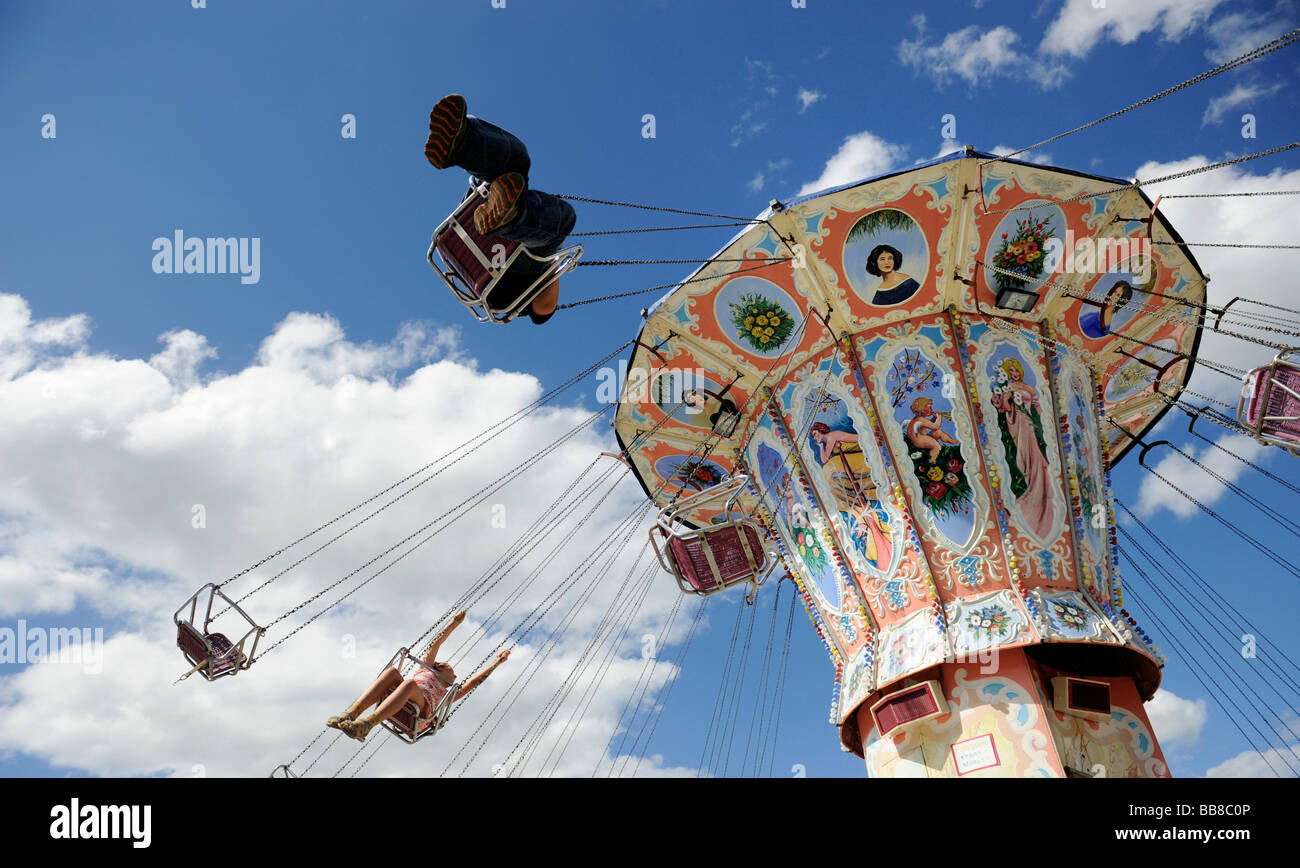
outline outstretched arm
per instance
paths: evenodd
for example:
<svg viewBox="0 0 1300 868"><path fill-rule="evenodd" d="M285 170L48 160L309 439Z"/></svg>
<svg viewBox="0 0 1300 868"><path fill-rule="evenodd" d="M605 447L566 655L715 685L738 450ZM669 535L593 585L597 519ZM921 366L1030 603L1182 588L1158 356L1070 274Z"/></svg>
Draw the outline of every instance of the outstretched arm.
<svg viewBox="0 0 1300 868"><path fill-rule="evenodd" d="M449 625L436 636L423 657L425 663L432 667L437 661L437 656L442 645L457 626L463 622L466 616L466 611L462 610L455 615Z"/></svg>
<svg viewBox="0 0 1300 868"><path fill-rule="evenodd" d="M499 666L508 658L510 651L507 649L500 652L494 662L483 670L475 675L459 688L452 702L458 701L478 686Z"/></svg>

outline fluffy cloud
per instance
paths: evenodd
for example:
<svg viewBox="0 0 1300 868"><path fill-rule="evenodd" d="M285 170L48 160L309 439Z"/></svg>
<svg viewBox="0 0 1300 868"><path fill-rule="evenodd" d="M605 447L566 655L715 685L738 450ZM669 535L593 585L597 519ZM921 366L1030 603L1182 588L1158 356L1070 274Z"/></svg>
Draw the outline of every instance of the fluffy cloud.
<svg viewBox="0 0 1300 868"><path fill-rule="evenodd" d="M1190 746L1199 739L1207 719L1207 704L1204 699L1186 700L1166 689L1161 689L1145 708L1158 741L1164 746Z"/></svg>
<svg viewBox="0 0 1300 868"><path fill-rule="evenodd" d="M1217 449L1207 444L1200 450L1190 445L1179 448L1228 482L1237 483L1248 467L1231 455L1257 462L1268 448L1243 435L1226 433L1214 442L1223 449ZM1157 473L1201 503L1214 504L1227 490L1226 486L1183 456L1166 449L1167 453L1152 468ZM1152 474L1143 474L1136 509L1140 515L1149 516L1161 507L1185 518L1195 515L1198 508L1194 503Z"/></svg>
<svg viewBox="0 0 1300 868"><path fill-rule="evenodd" d="M1083 58L1103 37L1126 46L1146 33L1158 30L1165 40L1178 41L1203 24L1222 0L1112 0L1099 8L1090 0L1068 0L1046 31L1041 47L1046 54L1066 54Z"/></svg>
<svg viewBox="0 0 1300 868"><path fill-rule="evenodd" d="M629 574L645 540L641 529L619 556L604 540L644 497L623 470L607 458L586 476L581 492L608 463L612 475L595 490L609 497L568 545L559 545L578 518L542 514L549 502L608 446L603 432L586 429L459 517L425 547L401 547L270 631L270 643L386 566L392 567L241 676L210 684L195 677L173 689L169 683L186 668L175 648L171 612L201 584L226 577L477 434L486 424L538 398L542 386L530 375L478 368L459 354L454 332L413 322L384 344L351 343L337 321L325 316L292 313L264 339L254 362L233 374L204 374L203 365L217 352L195 331L168 332L161 351L147 360L116 358L91 347L86 317L35 321L21 296L0 295L0 476L0 619L105 628L102 673L56 664L32 665L0 675L0 752L19 751L90 774L259 775L290 759L377 674L392 653L434 623L524 529L540 518L555 533L479 601L446 649L463 677L590 551L609 551L612 561L598 574L573 583L509 660L461 709L449 729L415 748L384 746L362 774L438 774L479 723L491 717L502 725L469 766L469 774L487 774L517 743L576 664L605 611L628 600L615 578ZM341 578L591 416L582 406L556 406L533 414L420 487L398 488L411 493L250 599L246 608L264 623ZM628 637L577 731L557 773L590 774L644 665ZM644 605L622 610L631 637L660 630L678 592L655 571ZM243 594L356 519L363 511L235 582L233 592ZM333 744L312 775L335 772L358 745L330 734L312 752ZM541 641L571 609L574 618L544 662ZM675 675L670 663L656 662L650 674L656 687ZM650 759L641 774L683 774ZM554 548L554 560L534 579L525 574ZM207 526L193 527L194 507L201 505ZM552 730L542 742L538 763L559 733ZM681 618L667 641L680 641ZM510 712L492 709L504 697Z"/></svg>
<svg viewBox="0 0 1300 868"><path fill-rule="evenodd" d="M1245 751L1207 770L1206 777L1214 778L1231 777L1248 778L1271 777L1297 777L1291 770L1287 763L1296 764L1294 753L1290 749L1276 748L1263 753L1256 751Z"/></svg>
<svg viewBox="0 0 1300 868"><path fill-rule="evenodd" d="M890 143L868 131L863 131L847 137L836 152L827 162L821 175L815 180L804 184L796 195L802 195L885 173L899 166L906 159L907 147Z"/></svg>
<svg viewBox="0 0 1300 868"><path fill-rule="evenodd" d="M1202 126L1222 123L1224 116L1230 111L1255 99L1271 95L1281 89L1280 83L1270 87L1266 87L1258 85L1237 85L1227 93L1221 96L1211 99L1202 117Z"/></svg>
<svg viewBox="0 0 1300 868"><path fill-rule="evenodd" d="M903 40L899 43L898 56L903 63L917 71L927 73L941 86L958 77L973 86L995 75L1010 73L1026 64L1026 58L1014 47L1020 36L1009 28L1001 25L986 31L974 25L959 30L949 33L937 42L927 43L922 32L913 40Z"/></svg>
<svg viewBox="0 0 1300 868"><path fill-rule="evenodd" d="M1052 163L1052 157L1050 153L1039 150L1035 150L1019 154L1012 159L1028 162L1046 165ZM1019 149L1010 146L1002 145L996 145L991 151L994 155L1001 156L1008 155Z"/></svg>
<svg viewBox="0 0 1300 868"><path fill-rule="evenodd" d="M1290 196L1164 199L1160 209L1187 242L1267 243L1280 241L1278 229L1300 223L1300 202ZM1294 262L1289 250L1190 247L1202 270L1213 277L1207 287L1210 304L1224 304L1235 296L1295 308L1290 286ZM1224 168L1147 188L1147 195L1226 193L1300 188L1300 170L1265 170L1261 162ZM1245 371L1267 362L1274 355L1270 348L1205 329L1198 356ZM1208 505L1221 498L1227 489L1180 456L1170 453L1161 457L1156 469L1180 487ZM1242 387L1239 380L1199 365L1188 388L1235 408ZM1142 484L1139 507L1143 513L1165 507L1181 515L1191 515L1195 507L1159 480L1147 474ZM1275 459L1277 450L1219 430L1218 442L1238 455L1258 463ZM1200 449L1184 448L1230 481L1238 479L1245 465L1206 445ZM1148 162L1136 168L1135 177L1149 179L1205 165L1212 160L1200 156L1169 163ZM1278 335L1249 328L1230 311L1223 327L1259 339L1276 342ZM1170 414L1161 426L1182 425L1186 418L1180 414ZM1239 302L1232 310L1260 313L1267 310ZM1187 394L1184 401L1198 407L1207 401ZM1219 411L1232 415L1232 409L1219 405Z"/></svg>
<svg viewBox="0 0 1300 868"><path fill-rule="evenodd" d="M1206 35L1212 46L1206 52L1206 56L1216 64L1224 63L1274 39L1294 27L1294 3L1289 0L1280 0L1272 11L1256 14L1237 12L1220 16L1206 27Z"/></svg>

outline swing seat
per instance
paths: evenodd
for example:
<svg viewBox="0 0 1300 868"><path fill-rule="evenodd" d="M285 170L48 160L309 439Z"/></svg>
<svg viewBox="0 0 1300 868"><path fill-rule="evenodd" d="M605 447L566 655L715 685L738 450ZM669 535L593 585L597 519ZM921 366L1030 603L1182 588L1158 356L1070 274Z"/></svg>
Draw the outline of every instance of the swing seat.
<svg viewBox="0 0 1300 868"><path fill-rule="evenodd" d="M447 691L428 717L421 716L422 702L408 701L396 714L384 721L382 725L395 735L409 744L413 744L425 737L433 734L444 726L450 714L453 700L459 688L459 684L447 685ZM422 660L410 654L409 649L403 648L390 660L385 669L402 665L403 661L410 661L423 668L436 672ZM394 687L386 692L381 700L380 704L398 688Z"/></svg>
<svg viewBox="0 0 1300 868"><path fill-rule="evenodd" d="M680 501L664 510L650 532L650 539L662 567L674 576L682 592L705 596L719 592L737 584L751 583L750 602L770 571L769 559L763 547L761 531L753 522L741 519L728 520L703 528L693 528L680 518L683 513L717 498L728 497L723 514L728 514L747 481L747 476L739 475L728 481Z"/></svg>
<svg viewBox="0 0 1300 868"><path fill-rule="evenodd" d="M574 266L584 251L580 245L567 248L547 257L536 256L519 242L495 235L482 235L474 225L474 212L486 203L487 185L471 186L465 198L451 215L434 232L427 256L428 261L459 302L481 322L507 323L528 310L534 299L562 274Z"/></svg>
<svg viewBox="0 0 1300 868"><path fill-rule="evenodd" d="M726 525L667 538L668 555L675 569L670 571L689 584L695 593L706 594L737 583L751 580L766 564L757 528L749 522L737 522Z"/></svg>
<svg viewBox="0 0 1300 868"><path fill-rule="evenodd" d="M1253 370L1244 378L1242 395L1237 412L1238 422L1260 442L1283 447L1294 455L1300 456L1300 364L1284 357L1297 350L1285 350L1268 365Z"/></svg>
<svg viewBox="0 0 1300 868"><path fill-rule="evenodd" d="M208 681L237 673L250 667L264 629L256 624L244 611L211 582L201 588L174 613L174 622L177 628L177 645L191 668L182 678L198 672ZM237 642L233 642L226 634L210 630L213 602L219 598L229 609L242 616L250 628ZM206 590L206 610L201 629L197 624L197 607ZM188 606L189 610L187 617L181 617Z"/></svg>

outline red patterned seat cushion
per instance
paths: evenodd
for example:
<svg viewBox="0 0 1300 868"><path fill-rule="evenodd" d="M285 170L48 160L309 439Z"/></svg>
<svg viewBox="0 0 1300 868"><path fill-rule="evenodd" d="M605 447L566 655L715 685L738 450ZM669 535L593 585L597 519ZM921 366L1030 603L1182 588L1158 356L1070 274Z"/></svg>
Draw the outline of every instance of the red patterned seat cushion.
<svg viewBox="0 0 1300 868"><path fill-rule="evenodd" d="M727 527L703 530L681 537L671 537L667 546L685 580L698 590L704 591L713 590L719 583L724 586L752 578L764 565L765 556L756 529L751 525L747 524L740 527ZM705 554L704 540L706 536L718 569L716 577ZM752 568L741 544L740 534L743 529L755 563Z"/></svg>

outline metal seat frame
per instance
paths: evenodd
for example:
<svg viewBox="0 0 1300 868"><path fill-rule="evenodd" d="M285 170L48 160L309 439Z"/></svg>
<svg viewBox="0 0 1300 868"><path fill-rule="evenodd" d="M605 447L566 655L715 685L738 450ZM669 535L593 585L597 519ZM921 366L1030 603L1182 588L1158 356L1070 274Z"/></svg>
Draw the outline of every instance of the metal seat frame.
<svg viewBox="0 0 1300 868"><path fill-rule="evenodd" d="M208 681L235 674L251 667L260 640L266 628L260 626L236 603L229 598L213 583L206 583L177 609L173 619L178 629L178 644L187 660L194 666L181 677L186 678L198 671ZM243 618L249 627L242 637L224 652L217 653L209 639L213 601L219 599ZM207 657L199 661L180 645L179 631L182 622L201 637L208 651ZM198 628L195 623L199 598L204 595L207 590L207 600L202 629ZM239 665L221 669L218 664L242 654L243 660ZM188 618L182 619L181 614L189 607ZM244 648L251 638L251 647Z"/></svg>
<svg viewBox="0 0 1300 868"><path fill-rule="evenodd" d="M1276 388L1300 399L1300 393L1279 381L1276 375L1281 367L1300 374L1300 363L1285 357L1300 352L1300 348L1282 350L1269 365L1254 369L1247 375L1237 409L1237 422L1256 440L1267 445L1277 445L1300 458L1300 440L1280 437L1264 430L1268 422L1287 422L1300 421L1300 416L1268 416L1267 409ZM1256 396L1251 393L1260 370L1268 371L1262 383L1262 394ZM1252 423L1247 419L1249 403L1257 403L1260 409L1257 421Z"/></svg>
<svg viewBox="0 0 1300 868"><path fill-rule="evenodd" d="M498 265L499 254L480 249L479 242L465 228L466 223L472 223L474 209L487 198L488 185L471 185L466 197L449 217L435 229L427 254L428 262L450 290L453 296L481 322L507 323L523 313L549 284L574 266L583 253L583 246L577 245L563 249L547 257L540 257L533 254L521 243ZM521 259L526 257L542 267L536 279L507 306L500 308L493 307L488 300L491 293ZM446 232L455 233L491 278L480 293L474 287L454 262L446 259L437 244ZM484 241L490 241L500 236L490 236ZM501 238L500 243L507 244L509 240Z"/></svg>
<svg viewBox="0 0 1300 868"><path fill-rule="evenodd" d="M447 692L433 709L429 717L420 717L421 702L408 701L399 713L409 714L414 723L413 729L397 722L395 716L382 721L383 726L399 738L412 745L421 739L438 731L446 724L453 704L461 687L459 683L447 684L436 670L422 659L411 654L408 648L403 647L390 660L384 669L395 668L400 672L400 666L407 660L433 673L447 688ZM385 698L392 693L391 689L385 694Z"/></svg>
<svg viewBox="0 0 1300 868"><path fill-rule="evenodd" d="M678 501L662 510L649 533L651 544L662 567L674 577L683 592L703 596L714 594L739 584L753 584L746 598L747 603L753 603L759 588L766 582L778 560L769 556L766 570L751 548L745 530L752 527L761 541L764 532L753 522L742 519L731 519L703 528L692 527L682 518L683 514L714 500L727 497L722 513L727 516L748 482L748 476L741 473L722 483ZM707 535L727 528L735 528L751 571L750 577L724 582L716 563ZM684 575L668 547L670 538L686 539L693 536L699 537L706 558L712 570L715 584L712 589L702 590L692 585ZM757 553L760 558L764 553L761 548Z"/></svg>

